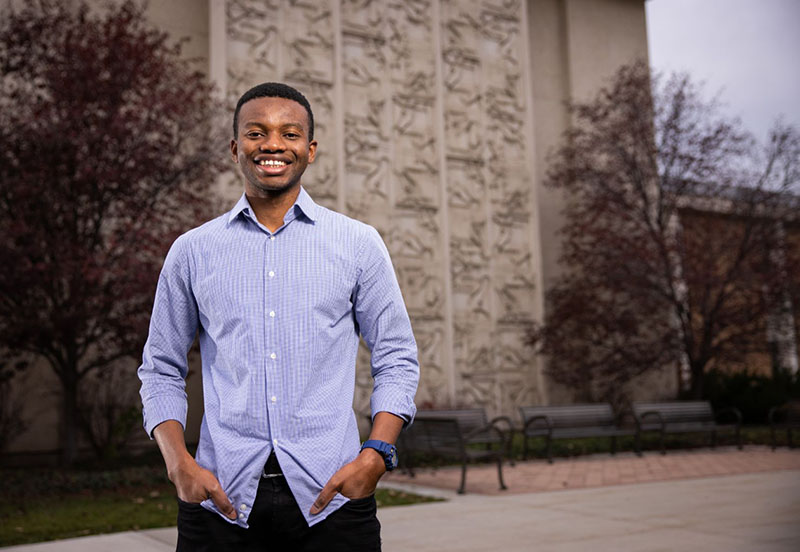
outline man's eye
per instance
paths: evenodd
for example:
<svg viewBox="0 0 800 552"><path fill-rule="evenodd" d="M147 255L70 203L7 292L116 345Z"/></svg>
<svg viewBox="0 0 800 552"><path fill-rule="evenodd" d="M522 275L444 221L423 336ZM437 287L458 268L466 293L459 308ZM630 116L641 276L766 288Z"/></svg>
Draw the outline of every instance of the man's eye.
<svg viewBox="0 0 800 552"><path fill-rule="evenodd" d="M285 135L287 138L294 139L299 137L299 135L295 133L286 133Z"/></svg>
<svg viewBox="0 0 800 552"><path fill-rule="evenodd" d="M246 136L251 138L255 138L261 136L261 133L257 132L251 132L246 135Z"/></svg>

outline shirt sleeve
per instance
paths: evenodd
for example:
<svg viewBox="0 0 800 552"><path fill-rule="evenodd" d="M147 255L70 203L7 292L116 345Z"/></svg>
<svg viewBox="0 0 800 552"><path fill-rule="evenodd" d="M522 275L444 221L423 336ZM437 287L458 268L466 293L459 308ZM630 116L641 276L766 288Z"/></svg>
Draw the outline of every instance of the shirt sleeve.
<svg viewBox="0 0 800 552"><path fill-rule="evenodd" d="M185 378L188 372L187 354L194 340L199 321L197 305L192 291L190 256L184 236L175 241L166 257L158 282L148 336L144 349L142 363L138 370L141 386L140 393L143 405L144 429L151 438L154 427L167 420L177 420L185 429L187 409L187 398L185 390Z"/></svg>
<svg viewBox="0 0 800 552"><path fill-rule="evenodd" d="M388 252L378 232L371 226L359 255L359 275L356 288L354 305L356 318L362 336L371 352L371 373L374 381L371 399L371 412L373 419L378 412L385 411L403 418L407 424L412 421L416 410L414 399L419 379L419 369L416 345L408 315Z"/></svg>

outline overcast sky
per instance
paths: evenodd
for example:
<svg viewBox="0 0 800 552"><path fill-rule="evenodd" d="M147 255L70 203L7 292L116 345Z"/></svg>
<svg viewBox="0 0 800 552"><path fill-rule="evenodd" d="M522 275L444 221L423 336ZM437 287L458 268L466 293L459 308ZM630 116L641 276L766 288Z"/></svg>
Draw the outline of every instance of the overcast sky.
<svg viewBox="0 0 800 552"><path fill-rule="evenodd" d="M650 62L654 69L662 71L687 71L697 81L706 81L705 90L709 98L718 92L729 114L739 116L747 128L763 140L775 119L782 114L787 121L800 129L800 0L648 0L646 4Z"/></svg>

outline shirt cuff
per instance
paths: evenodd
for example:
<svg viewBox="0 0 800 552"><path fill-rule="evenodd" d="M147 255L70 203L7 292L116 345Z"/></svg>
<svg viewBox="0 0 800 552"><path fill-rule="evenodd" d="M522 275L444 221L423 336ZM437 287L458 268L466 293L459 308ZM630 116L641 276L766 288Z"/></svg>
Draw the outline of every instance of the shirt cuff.
<svg viewBox="0 0 800 552"><path fill-rule="evenodd" d="M144 428L150 438L153 439L153 430L160 424L168 420L177 420L185 430L188 405L186 397L176 397L168 395L161 395L150 399L144 402L143 407Z"/></svg>
<svg viewBox="0 0 800 552"><path fill-rule="evenodd" d="M416 413L416 407L414 403L413 398L405 394L399 395L395 393L383 392L377 390L373 392L370 402L371 406L371 416L373 421L378 412L384 411L404 419L404 428L413 422L414 417Z"/></svg>

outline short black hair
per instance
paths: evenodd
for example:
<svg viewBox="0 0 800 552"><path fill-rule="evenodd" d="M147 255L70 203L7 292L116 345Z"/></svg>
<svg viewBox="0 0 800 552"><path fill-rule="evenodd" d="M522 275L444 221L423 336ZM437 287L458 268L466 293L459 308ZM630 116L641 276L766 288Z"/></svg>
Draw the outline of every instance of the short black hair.
<svg viewBox="0 0 800 552"><path fill-rule="evenodd" d="M309 127L309 141L313 140L314 132L314 120L312 111L309 103L304 95L294 88L283 83L270 82L260 84L248 90L239 98L234 112L233 121L234 140L238 135L238 118L242 105L251 100L262 97L279 97L295 101L304 107L308 115Z"/></svg>

